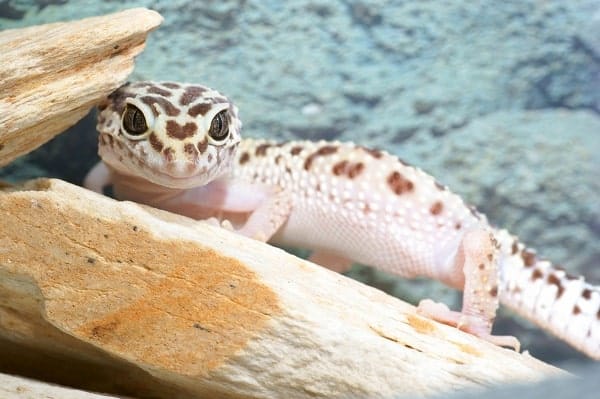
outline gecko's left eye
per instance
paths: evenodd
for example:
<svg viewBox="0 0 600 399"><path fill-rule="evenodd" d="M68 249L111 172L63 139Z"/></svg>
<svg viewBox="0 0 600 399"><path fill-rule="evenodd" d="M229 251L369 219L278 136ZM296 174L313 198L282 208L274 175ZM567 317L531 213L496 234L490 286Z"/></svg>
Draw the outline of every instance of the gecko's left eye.
<svg viewBox="0 0 600 399"><path fill-rule="evenodd" d="M133 139L140 139L148 130L148 126L145 117L143 113L140 109L135 106L131 104L127 104L122 119L122 126L126 133Z"/></svg>
<svg viewBox="0 0 600 399"><path fill-rule="evenodd" d="M229 133L229 125L227 117L227 110L223 110L216 114L212 120L211 123L208 134L214 141L220 142L224 140L228 137Z"/></svg>

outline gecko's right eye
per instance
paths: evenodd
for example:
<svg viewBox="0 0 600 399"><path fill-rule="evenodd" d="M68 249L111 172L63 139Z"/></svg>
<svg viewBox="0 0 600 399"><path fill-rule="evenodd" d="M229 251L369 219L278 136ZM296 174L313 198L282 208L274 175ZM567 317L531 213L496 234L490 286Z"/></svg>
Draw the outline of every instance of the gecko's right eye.
<svg viewBox="0 0 600 399"><path fill-rule="evenodd" d="M141 139L144 134L148 131L148 126L145 117L143 113L140 109L135 106L131 104L127 104L122 119L122 126L127 136L133 139Z"/></svg>

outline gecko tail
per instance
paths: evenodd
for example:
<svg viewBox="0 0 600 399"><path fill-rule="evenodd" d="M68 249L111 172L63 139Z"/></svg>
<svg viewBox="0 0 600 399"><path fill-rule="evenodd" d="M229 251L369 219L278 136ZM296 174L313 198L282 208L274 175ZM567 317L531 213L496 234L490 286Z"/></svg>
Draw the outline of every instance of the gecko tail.
<svg viewBox="0 0 600 399"><path fill-rule="evenodd" d="M587 283L582 277L570 275L563 269L537 257L535 251L527 248L505 230L497 230L496 235L501 247L500 288L499 286L500 302L534 323L547 330L595 360L600 360L600 287Z"/></svg>

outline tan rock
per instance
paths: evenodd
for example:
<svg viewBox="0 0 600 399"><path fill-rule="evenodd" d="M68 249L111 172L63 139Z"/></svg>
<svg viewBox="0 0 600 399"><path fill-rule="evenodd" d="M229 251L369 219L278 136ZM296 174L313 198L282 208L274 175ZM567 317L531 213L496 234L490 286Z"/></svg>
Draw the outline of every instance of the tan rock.
<svg viewBox="0 0 600 399"><path fill-rule="evenodd" d="M134 66L134 57L143 50L147 34L161 23L162 17L156 12L144 9L132 9L123 12L71 22L49 24L0 32L0 167L36 148L78 121L100 100L124 83Z"/></svg>
<svg viewBox="0 0 600 399"><path fill-rule="evenodd" d="M104 392L159 397L197 397L262 398L389 397L393 395L432 395L468 387L483 387L510 382L527 382L564 374L557 369L524 355L494 346L462 332L416 315L413 307L379 291L295 257L277 248L186 218L128 202L119 202L58 180L44 179L0 192L0 349L3 355L13 351L14 365L4 356L4 368L27 369L31 375L50 373L50 379ZM23 363L16 359L22 356L30 358Z"/></svg>
<svg viewBox="0 0 600 399"><path fill-rule="evenodd" d="M12 375L0 374L0 397L3 399L36 399L40 398L49 399L109 399L115 397L111 396L101 395L49 384L44 383Z"/></svg>

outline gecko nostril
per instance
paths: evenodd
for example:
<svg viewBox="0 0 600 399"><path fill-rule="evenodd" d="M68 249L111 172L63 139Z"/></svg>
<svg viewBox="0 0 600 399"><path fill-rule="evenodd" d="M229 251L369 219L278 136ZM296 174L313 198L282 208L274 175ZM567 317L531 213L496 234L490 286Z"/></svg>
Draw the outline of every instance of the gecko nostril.
<svg viewBox="0 0 600 399"><path fill-rule="evenodd" d="M178 178L183 178L192 176L196 174L198 167L197 163L193 160L174 160L176 161L169 162L165 165L165 169L167 173L173 177Z"/></svg>

